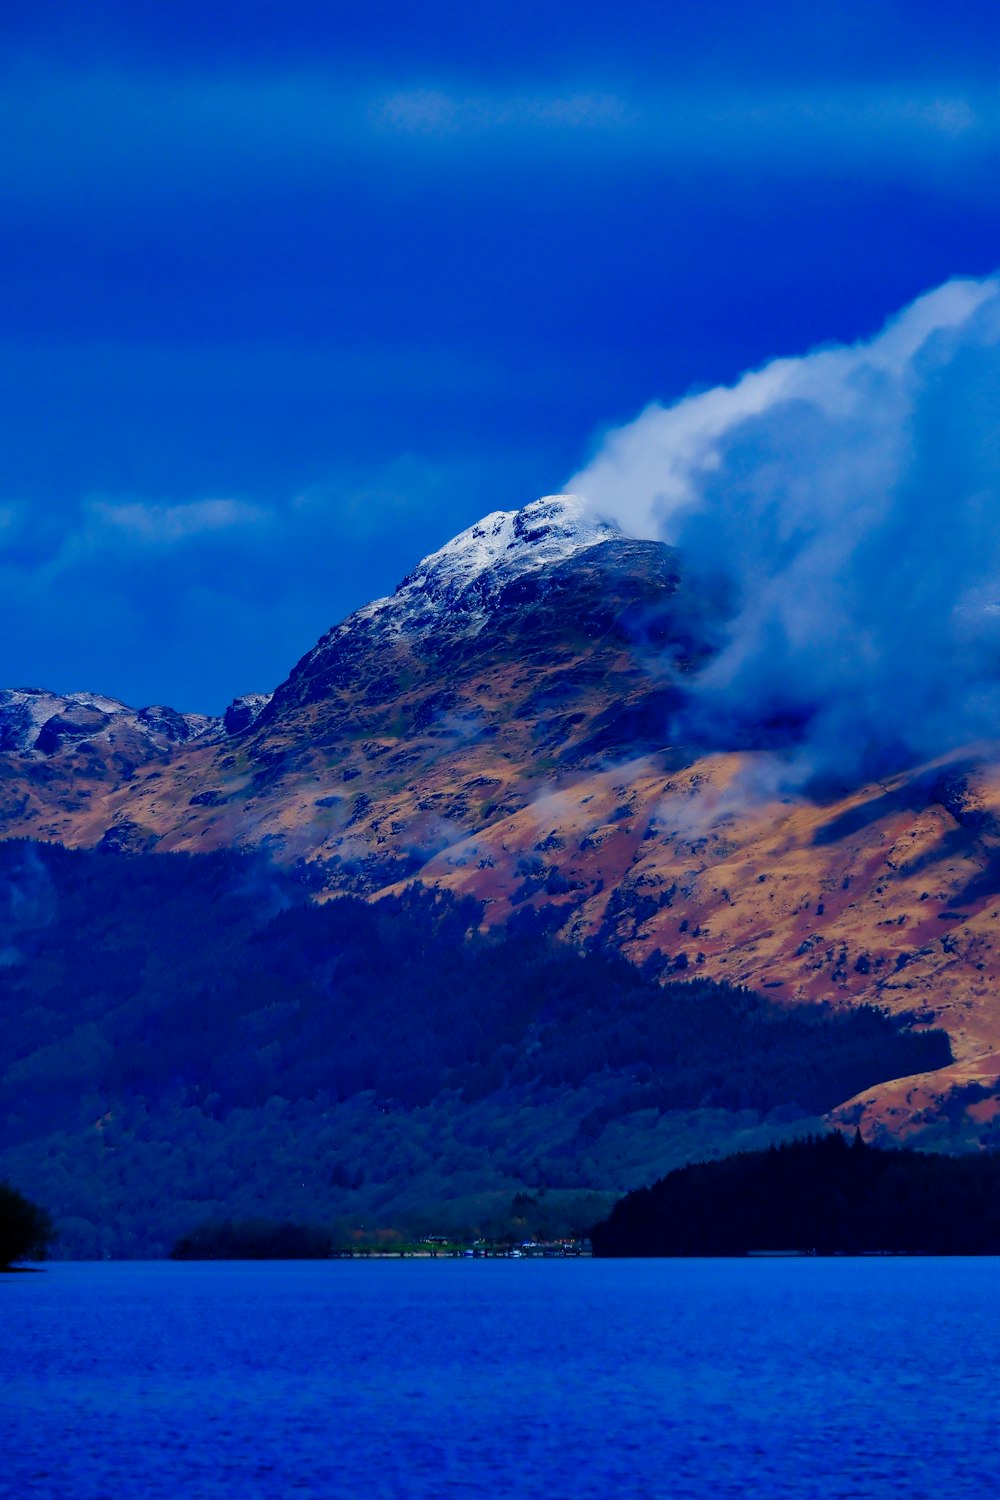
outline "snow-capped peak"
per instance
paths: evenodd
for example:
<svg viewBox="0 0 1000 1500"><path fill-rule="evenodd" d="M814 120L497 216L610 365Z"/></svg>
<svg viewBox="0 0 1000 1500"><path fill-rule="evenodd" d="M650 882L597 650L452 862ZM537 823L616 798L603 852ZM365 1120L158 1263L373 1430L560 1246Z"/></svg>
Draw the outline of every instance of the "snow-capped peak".
<svg viewBox="0 0 1000 1500"><path fill-rule="evenodd" d="M492 512L422 560L391 596L372 602L344 624L379 618L379 624L395 630L420 628L424 624L440 624L443 616L460 617L464 629L474 629L484 620L490 599L510 580L566 559L594 545L621 536L617 528L593 515L581 497L573 495L546 496L518 510Z"/></svg>
<svg viewBox="0 0 1000 1500"><path fill-rule="evenodd" d="M617 534L613 527L591 515L581 497L573 495L546 496L518 510L492 512L423 560L397 591L397 595L409 587L424 588L447 578L453 585L466 586L486 571L501 567L507 575L521 574L560 560Z"/></svg>

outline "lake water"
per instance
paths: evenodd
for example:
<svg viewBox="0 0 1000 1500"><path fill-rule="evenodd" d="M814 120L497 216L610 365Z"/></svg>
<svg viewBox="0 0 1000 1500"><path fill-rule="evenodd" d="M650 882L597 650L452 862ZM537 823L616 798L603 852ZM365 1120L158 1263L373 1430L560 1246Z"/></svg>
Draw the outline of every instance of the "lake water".
<svg viewBox="0 0 1000 1500"><path fill-rule="evenodd" d="M437 1261L264 1264L54 1264L42 1274L0 1276L0 1495L81 1500L295 1497L543 1497L547 1500L830 1497L978 1498L997 1492L997 1394L1000 1369L1000 1262L993 1260Z"/></svg>

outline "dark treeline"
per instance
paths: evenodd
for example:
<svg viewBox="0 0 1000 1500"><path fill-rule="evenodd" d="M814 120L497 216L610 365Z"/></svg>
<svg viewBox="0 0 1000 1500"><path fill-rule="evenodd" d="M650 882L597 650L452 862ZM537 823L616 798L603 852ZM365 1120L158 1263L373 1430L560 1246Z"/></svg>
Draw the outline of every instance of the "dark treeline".
<svg viewBox="0 0 1000 1500"><path fill-rule="evenodd" d="M719 1256L771 1250L828 1253L1000 1254L1000 1153L958 1157L875 1148L833 1133L681 1168L650 1187L628 1194L593 1232L594 1254L606 1256Z"/></svg>
<svg viewBox="0 0 1000 1500"><path fill-rule="evenodd" d="M0 1183L0 1270L6 1270L18 1262L31 1258L40 1258L44 1256L55 1236L53 1223L47 1211L33 1203L7 1184Z"/></svg>
<svg viewBox="0 0 1000 1500"><path fill-rule="evenodd" d="M207 1260L326 1259L334 1253L334 1238L329 1232L312 1226L259 1220L246 1222L221 1221L204 1224L181 1238L172 1249L171 1258L175 1260Z"/></svg>
<svg viewBox="0 0 1000 1500"><path fill-rule="evenodd" d="M58 1215L90 1216L87 1195L101 1214L112 1192L115 1212L154 1215L171 1242L183 1227L170 1205L193 1194L205 1209L299 1217L305 1205L291 1185L323 1186L323 1218L391 1200L390 1188L423 1171L428 1203L483 1192L483 1168L514 1195L523 1188L623 1189L636 1180L618 1121L685 1111L782 1113L783 1120L817 1116L877 1081L941 1066L951 1057L943 1032L912 1033L871 1007L841 1013L823 1005L786 1008L751 992L705 980L662 986L617 956L573 952L528 918L506 933L480 933L481 905L420 889L369 904L353 896L313 903L305 878L239 854L122 856L12 841L0 844L0 1168L36 1185ZM372 1100L363 1156L351 1153L360 1123L335 1128L349 1101ZM249 1160L262 1194L236 1205L230 1189L245 1180ZM394 1126L405 1116L425 1131L419 1151ZM475 1109L475 1140L457 1138L470 1107ZM628 1177L615 1180L606 1164L620 1160ZM538 1127L524 1129L526 1108Z"/></svg>

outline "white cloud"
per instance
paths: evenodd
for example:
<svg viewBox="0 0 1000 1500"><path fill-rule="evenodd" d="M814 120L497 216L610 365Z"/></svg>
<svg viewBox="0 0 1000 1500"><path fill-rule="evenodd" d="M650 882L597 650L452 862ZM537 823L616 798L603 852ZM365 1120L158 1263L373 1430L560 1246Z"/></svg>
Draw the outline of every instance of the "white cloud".
<svg viewBox="0 0 1000 1500"><path fill-rule="evenodd" d="M632 423L609 434L593 462L566 485L636 536L661 538L682 548L693 585L729 602L720 653L697 683L693 714L701 732L737 741L789 716L804 724L803 770L832 765L844 770L899 752L936 754L976 737L1000 737L1000 464L996 416L1000 394L1000 280L953 281L915 302L869 342L772 362L735 383L686 398L669 407L651 406Z"/></svg>

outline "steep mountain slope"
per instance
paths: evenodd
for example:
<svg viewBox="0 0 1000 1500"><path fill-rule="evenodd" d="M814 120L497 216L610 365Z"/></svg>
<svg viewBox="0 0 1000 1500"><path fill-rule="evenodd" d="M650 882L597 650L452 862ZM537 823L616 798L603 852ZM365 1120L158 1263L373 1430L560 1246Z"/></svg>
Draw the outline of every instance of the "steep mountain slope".
<svg viewBox="0 0 1000 1500"><path fill-rule="evenodd" d="M278 862L309 861L325 889L375 894L414 877L486 900L491 924L535 907L570 940L611 947L668 975L707 974L763 988L787 1001L873 1002L947 1028L956 1060L944 1071L887 1085L846 1106L843 1118L930 1142L985 1140L1000 1109L1000 948L993 939L1000 900L1000 772L982 759L911 768L873 785L789 800L776 793L767 752L676 741L687 681L712 652L718 629L704 602L684 588L678 556L661 544L631 540L589 517L572 497L549 497L519 511L492 515L422 562L391 597L367 606L328 632L270 698L232 708L224 724L132 757L78 733L0 754L0 832L122 850L264 849Z"/></svg>

